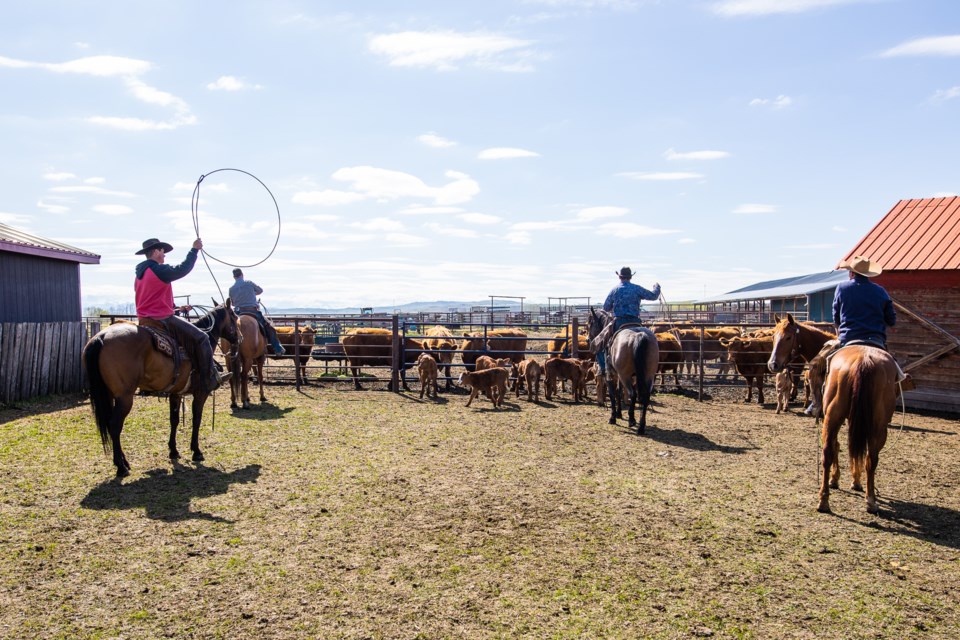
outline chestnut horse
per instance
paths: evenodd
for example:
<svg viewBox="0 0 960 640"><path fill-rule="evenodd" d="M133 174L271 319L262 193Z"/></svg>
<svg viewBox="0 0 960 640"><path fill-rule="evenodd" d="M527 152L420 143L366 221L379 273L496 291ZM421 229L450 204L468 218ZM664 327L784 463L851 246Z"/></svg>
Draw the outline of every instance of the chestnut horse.
<svg viewBox="0 0 960 640"><path fill-rule="evenodd" d="M105 452L111 443L118 478L129 475L130 467L121 447L120 438L125 419L133 407L134 395L139 387L142 391L169 393L170 417L169 455L172 461L180 457L176 444L176 431L180 418L180 404L182 395L193 394L191 448L194 462L204 461L204 457L199 447L198 437L204 404L210 394L203 389L203 382L193 375L190 358L175 359L158 351L149 330L130 322L120 322L108 326L90 339L84 347L82 355L89 380L91 404ZM192 323L208 334L211 346L215 348L221 337L235 342L236 316L228 299L224 305L220 305Z"/></svg>
<svg viewBox="0 0 960 640"><path fill-rule="evenodd" d="M788 313L784 319L775 316L777 324L774 328L774 335L773 350L768 361L768 367L771 372L777 373L798 357L809 363L816 356L827 341L837 339L836 335L817 328L807 323L797 323L792 315Z"/></svg>
<svg viewBox="0 0 960 640"><path fill-rule="evenodd" d="M636 426L638 434L644 435L646 425L646 415L659 364L659 348L656 337L650 329L637 325L626 325L614 333L615 320L613 315L605 311L591 308L588 319L589 333L592 350L597 354L601 348L606 348L606 363L608 370L616 373L621 388L626 387L629 391L630 400L628 412L629 427ZM622 419L621 399L612 376L608 376L608 392L611 402L611 415L608 424L616 424L617 417ZM641 415L639 425L635 418L635 405L638 399L641 406Z"/></svg>
<svg viewBox="0 0 960 640"><path fill-rule="evenodd" d="M875 476L880 451L886 442L888 425L894 413L898 388L898 366L890 354L879 348L861 345L851 345L841 349L834 354L829 364L824 395L824 421L822 431L822 463L823 473L819 495L818 512L830 513L829 489L839 487L838 433L844 421L849 424L848 447L852 480L851 489L861 491L861 473L866 470L866 508L869 513L878 513L875 491Z"/></svg>
<svg viewBox="0 0 960 640"><path fill-rule="evenodd" d="M266 353L266 340L261 332L257 319L249 315L240 315L237 321L237 336L236 345L227 359L228 369L234 374L231 380L231 408L238 408L238 398L242 404L243 409L250 409L249 393L248 389L250 370L254 367L257 378L261 403L266 402L263 387L263 369ZM221 343L221 351L226 347Z"/></svg>

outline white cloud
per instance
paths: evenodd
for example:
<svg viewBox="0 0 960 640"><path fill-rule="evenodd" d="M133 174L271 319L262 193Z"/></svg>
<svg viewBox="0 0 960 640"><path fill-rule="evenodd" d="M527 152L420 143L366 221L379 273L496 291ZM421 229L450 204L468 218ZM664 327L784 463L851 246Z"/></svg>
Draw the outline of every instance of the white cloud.
<svg viewBox="0 0 960 640"><path fill-rule="evenodd" d="M438 148L448 148L456 145L457 143L431 132L417 136L418 141L429 147Z"/></svg>
<svg viewBox="0 0 960 640"><path fill-rule="evenodd" d="M476 238L480 237L478 232L476 230L467 228L453 227L436 223L427 223L422 226L427 229L437 234L447 236L463 238Z"/></svg>
<svg viewBox="0 0 960 640"><path fill-rule="evenodd" d="M402 215L436 215L458 213L463 212L463 209L459 207L445 206L425 207L427 206L411 206L401 209L398 213Z"/></svg>
<svg viewBox="0 0 960 640"><path fill-rule="evenodd" d="M354 222L350 226L366 231L389 232L404 230L404 225L398 221L383 217L377 217L365 222Z"/></svg>
<svg viewBox="0 0 960 640"><path fill-rule="evenodd" d="M533 42L495 34L481 33L461 33L453 31L439 31L427 32L407 31L395 33L374 35L369 39L369 48L372 52L387 57L391 66L414 67L430 67L440 70L454 70L457 64L472 61L476 66L504 71L528 71L533 69L528 61L532 56L531 46Z"/></svg>
<svg viewBox="0 0 960 640"><path fill-rule="evenodd" d="M228 75L219 77L215 82L208 83L206 86L207 89L213 91L227 91L232 92L246 90L259 90L263 87L258 84L251 84L240 78Z"/></svg>
<svg viewBox="0 0 960 640"><path fill-rule="evenodd" d="M624 238L630 238L647 237L679 233L679 230L663 229L654 228L634 223L624 223L604 223L597 228L597 234L602 235L609 235Z"/></svg>
<svg viewBox="0 0 960 640"><path fill-rule="evenodd" d="M664 153L664 157L670 161L701 160L705 161L721 159L729 157L730 153L724 151L710 150L705 150L686 152L677 152L671 148Z"/></svg>
<svg viewBox="0 0 960 640"><path fill-rule="evenodd" d="M960 35L951 35L920 38L905 42L881 53L881 57L918 56L960 56Z"/></svg>
<svg viewBox="0 0 960 640"><path fill-rule="evenodd" d="M64 186L52 187L49 191L57 193L89 193L108 196L127 197L135 197L134 193L123 191L110 190L95 186L86 185L84 186Z"/></svg>
<svg viewBox="0 0 960 640"><path fill-rule="evenodd" d="M102 205L96 205L92 207L93 211L106 215L110 215L114 216L119 215L126 215L131 213L134 211L131 207L123 205L107 204Z"/></svg>
<svg viewBox="0 0 960 640"><path fill-rule="evenodd" d="M482 224L480 225L494 224L502 221L502 218L492 215L480 213L464 213L457 216L457 217L465 222L472 224Z"/></svg>
<svg viewBox="0 0 960 640"><path fill-rule="evenodd" d="M486 160L495 159L508 159L530 157L539 157L540 154L528 150L516 148L499 147L497 148L491 148L483 150L477 155L478 159Z"/></svg>
<svg viewBox="0 0 960 640"><path fill-rule="evenodd" d="M83 180L84 184L88 184L92 185L103 184L106 182L106 179L102 177L91 177Z"/></svg>
<svg viewBox="0 0 960 640"><path fill-rule="evenodd" d="M331 214L315 214L311 215L300 216L304 219L316 222L334 222L340 219L340 216Z"/></svg>
<svg viewBox="0 0 960 640"><path fill-rule="evenodd" d="M622 172L615 175L621 177L625 177L633 180L646 181L675 181L695 179L699 179L704 177L702 174L693 172Z"/></svg>
<svg viewBox="0 0 960 640"><path fill-rule="evenodd" d="M37 207L50 213L57 214L61 214L69 212L70 208L62 205L58 205L48 204L41 200L37 202Z"/></svg>
<svg viewBox="0 0 960 640"><path fill-rule="evenodd" d="M513 231L527 232L532 231L559 230L568 227L567 223L559 221L531 221L512 224L510 228Z"/></svg>
<svg viewBox="0 0 960 640"><path fill-rule="evenodd" d="M941 198L956 197L958 194L955 192L937 192L930 197L937 198Z"/></svg>
<svg viewBox="0 0 960 640"><path fill-rule="evenodd" d="M532 243L531 235L528 231L520 230L514 230L507 233L504 237L509 243L513 244L528 245Z"/></svg>
<svg viewBox="0 0 960 640"><path fill-rule="evenodd" d="M292 198L292 203L299 204L325 206L340 206L363 200L367 197L360 193L326 189L321 191L308 191L295 193Z"/></svg>
<svg viewBox="0 0 960 640"><path fill-rule="evenodd" d="M578 211L576 215L578 220L587 221L591 221L603 218L616 217L622 216L629 213L629 209L621 207L611 206L596 206L584 208Z"/></svg>
<svg viewBox="0 0 960 640"><path fill-rule="evenodd" d="M811 10L842 5L861 3L869 0L723 0L712 5L712 10L717 14L727 16L762 15L792 13L799 13Z"/></svg>
<svg viewBox="0 0 960 640"><path fill-rule="evenodd" d="M773 99L761 98L754 98L749 103L749 107L769 107L775 109L782 109L792 105L793 99L789 96L782 94Z"/></svg>
<svg viewBox="0 0 960 640"><path fill-rule="evenodd" d="M43 175L44 179L52 181L63 181L78 178L75 174L67 172L51 172Z"/></svg>
<svg viewBox="0 0 960 640"><path fill-rule="evenodd" d="M453 181L439 187L430 187L417 177L407 173L367 166L339 168L332 176L335 180L351 183L351 188L369 198L385 201L404 197L423 198L431 198L437 205L451 205L468 201L479 192L479 185L465 174L454 171L447 171L445 175Z"/></svg>
<svg viewBox="0 0 960 640"><path fill-rule="evenodd" d="M417 247L426 245L430 241L426 238L409 234L395 233L388 233L386 236L387 243L392 246L403 247Z"/></svg>
<svg viewBox="0 0 960 640"><path fill-rule="evenodd" d="M744 215L765 214L775 213L778 208L774 205L762 204L747 203L736 206L731 213Z"/></svg>
<svg viewBox="0 0 960 640"><path fill-rule="evenodd" d="M170 93L152 87L140 81L139 76L149 71L153 67L148 61L116 56L91 56L60 63L43 63L0 57L0 67L27 69L38 69L56 73L69 73L99 77L120 77L133 97L141 102L170 109L175 113L168 121L158 121L128 116L91 116L84 119L90 123L128 131L169 130L196 123L196 117L192 115L186 102Z"/></svg>
<svg viewBox="0 0 960 640"><path fill-rule="evenodd" d="M0 223L11 225L21 225L28 224L31 219L29 216L8 212L0 212Z"/></svg>
<svg viewBox="0 0 960 640"><path fill-rule="evenodd" d="M930 101L933 102L942 102L960 97L960 86L955 86L948 89L942 90L938 90L931 96Z"/></svg>
<svg viewBox="0 0 960 640"><path fill-rule="evenodd" d="M693 238L686 237L682 238L679 238L677 242L679 243L677 244L692 244L698 242Z"/></svg>

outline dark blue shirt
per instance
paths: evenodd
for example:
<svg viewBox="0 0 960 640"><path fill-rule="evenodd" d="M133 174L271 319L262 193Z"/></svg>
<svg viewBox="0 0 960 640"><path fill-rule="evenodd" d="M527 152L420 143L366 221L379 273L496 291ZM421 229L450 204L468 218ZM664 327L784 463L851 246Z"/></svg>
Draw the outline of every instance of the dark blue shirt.
<svg viewBox="0 0 960 640"><path fill-rule="evenodd" d="M896 325L896 313L891 299L884 288L872 282L864 276L855 273L854 278L838 285L833 304L834 324L838 327L840 343L845 344L855 340L866 340L886 347L886 327Z"/></svg>

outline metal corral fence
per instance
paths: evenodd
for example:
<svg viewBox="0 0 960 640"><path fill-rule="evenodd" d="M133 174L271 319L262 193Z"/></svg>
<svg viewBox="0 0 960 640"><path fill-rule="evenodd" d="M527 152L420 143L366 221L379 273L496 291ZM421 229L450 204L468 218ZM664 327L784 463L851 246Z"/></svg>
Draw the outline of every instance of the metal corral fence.
<svg viewBox="0 0 960 640"><path fill-rule="evenodd" d="M310 314L293 316L275 315L271 318L275 326L293 328L285 356L268 356L264 374L265 381L300 385L318 381L336 383L373 382L388 383L391 389L398 390L407 369L414 368L417 356L425 350L421 345L429 328L438 324L449 329L458 348L438 351L441 353L480 355L490 351L491 334L497 329L519 329L527 333L527 348L522 352L505 352L520 357L548 357L547 342L560 334L569 340L564 356L580 357L578 341L568 338L586 327L586 314L564 314L565 323L552 323L539 321L521 322L514 316L508 322L486 322L483 313L446 314L446 313L406 315L394 314L330 315ZM720 326L738 328L742 334L773 326L774 318L768 314L716 314L720 318L701 312L673 313L667 318L644 314L645 325L657 331L681 330L683 337L682 379L694 384L698 399L704 399L707 387L729 386L737 380L736 370L727 360L727 351L707 336L706 330ZM342 340L351 330L360 328L380 329L385 332L376 344L365 344L361 352L352 353L352 359L360 371L358 378L354 378ZM464 351L461 347L467 332L479 334L480 348ZM101 326L120 319L135 320L134 316L115 315L98 318L99 322L90 328L91 335ZM441 376L440 381L455 380L460 374L455 370L468 367L457 357L450 376ZM671 373L663 388L674 385ZM447 323L433 321L438 319L459 321ZM716 322L715 319L740 321Z"/></svg>
<svg viewBox="0 0 960 640"><path fill-rule="evenodd" d="M84 388L85 380L81 360L81 350L87 338L83 321L68 322L26 323L0 323L0 403L6 404L30 398L52 394L79 392Z"/></svg>

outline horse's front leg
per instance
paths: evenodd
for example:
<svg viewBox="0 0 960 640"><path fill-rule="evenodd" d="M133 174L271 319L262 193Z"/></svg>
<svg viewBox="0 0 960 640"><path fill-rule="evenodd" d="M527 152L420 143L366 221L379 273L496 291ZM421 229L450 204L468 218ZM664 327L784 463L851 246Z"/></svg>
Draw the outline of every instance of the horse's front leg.
<svg viewBox="0 0 960 640"><path fill-rule="evenodd" d="M209 395L206 392L195 394L192 404L192 418L191 449L193 453L192 458L193 462L200 462L205 459L200 449L199 442L199 433L204 405Z"/></svg>
<svg viewBox="0 0 960 640"><path fill-rule="evenodd" d="M108 431L111 438L114 465L117 469L117 477L120 478L128 476L131 468L122 450L120 437L125 419L131 410L133 405L133 394L127 396L123 396L116 398L112 413L110 419Z"/></svg>
<svg viewBox="0 0 960 640"><path fill-rule="evenodd" d="M176 460L181 457L177 449L176 440L177 429L180 419L180 414L181 396L177 394L171 394L169 398L170 410L169 414L170 428L170 434L168 444L169 456L171 460Z"/></svg>
<svg viewBox="0 0 960 640"><path fill-rule="evenodd" d="M620 404L620 400L617 394L617 389L614 382L611 378L607 378L607 389L610 400L611 413L609 421L609 424L615 425L618 417L622 419L622 414Z"/></svg>

